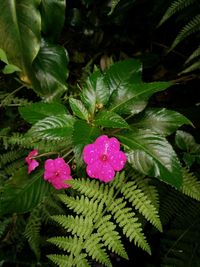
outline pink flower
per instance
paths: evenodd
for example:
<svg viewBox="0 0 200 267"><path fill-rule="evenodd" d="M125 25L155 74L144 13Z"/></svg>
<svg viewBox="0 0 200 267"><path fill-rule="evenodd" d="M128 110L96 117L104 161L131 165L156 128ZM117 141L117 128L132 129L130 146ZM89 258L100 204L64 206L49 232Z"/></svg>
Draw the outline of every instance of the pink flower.
<svg viewBox="0 0 200 267"><path fill-rule="evenodd" d="M115 171L119 171L123 169L126 162L126 156L124 152L120 151L120 144L119 142L115 137L109 138L105 135L101 135L103 136L98 137L94 143L93 144L89 144L84 147L83 154L83 159L87 165L86 171L88 175L92 178L94 178L107 182L111 181L114 177L115 175Z"/></svg>
<svg viewBox="0 0 200 267"><path fill-rule="evenodd" d="M36 150L32 150L25 159L25 160L28 165L28 174L30 174L34 169L35 171L35 168L39 166L38 160L37 162L35 159L32 158L38 155L38 151Z"/></svg>
<svg viewBox="0 0 200 267"><path fill-rule="evenodd" d="M44 179L50 183L57 189L62 189L70 187L71 186L65 183L68 180L72 179L71 174L70 176L71 172L69 165L65 162L63 158L59 158L59 157L55 159L49 159L45 161L45 168Z"/></svg>

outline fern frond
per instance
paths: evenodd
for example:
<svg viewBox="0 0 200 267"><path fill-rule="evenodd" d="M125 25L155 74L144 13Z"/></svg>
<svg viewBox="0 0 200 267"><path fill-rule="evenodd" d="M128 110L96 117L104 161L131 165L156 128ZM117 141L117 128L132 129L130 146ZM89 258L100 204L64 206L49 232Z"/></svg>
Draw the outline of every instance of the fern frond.
<svg viewBox="0 0 200 267"><path fill-rule="evenodd" d="M193 173L189 172L189 170L185 168L183 168L183 183L181 189L181 190L184 194L189 196L199 201L200 201L200 181L195 177Z"/></svg>
<svg viewBox="0 0 200 267"><path fill-rule="evenodd" d="M31 248L35 254L38 260L39 260L40 256L40 238L41 220L41 207L40 205L33 209L28 220L24 233L25 238L26 237Z"/></svg>
<svg viewBox="0 0 200 267"><path fill-rule="evenodd" d="M76 198L67 196L68 195L60 194L58 196L63 203L70 209L77 213L77 214L81 214L85 216L89 216L91 217L95 216L95 217L102 213L103 207L103 202L99 202L98 200L94 200L94 199L89 200L89 198L82 195L80 196L82 197L76 196Z"/></svg>
<svg viewBox="0 0 200 267"><path fill-rule="evenodd" d="M92 219L89 217L84 218L83 216L78 216L74 217L71 215L67 216L63 215L54 215L53 214L52 219L58 223L69 232L73 233L71 234L76 234L77 236L86 238L87 236L91 234L93 225Z"/></svg>
<svg viewBox="0 0 200 267"><path fill-rule="evenodd" d="M148 197L137 185L135 181L130 181L132 182L128 182L122 186L121 191L124 196L135 208L137 210L150 222L160 231L162 231L162 227L157 208L156 208Z"/></svg>
<svg viewBox="0 0 200 267"><path fill-rule="evenodd" d="M0 221L0 238L3 236L8 226L11 222L11 218L5 218L5 219Z"/></svg>
<svg viewBox="0 0 200 267"><path fill-rule="evenodd" d="M101 248L105 245L102 242L101 244L101 239L98 234L94 233L96 234L92 234L86 241L84 245L84 248L88 254L94 260L96 260L101 263L107 266L112 266L112 265L109 258L107 253L106 252L105 248Z"/></svg>
<svg viewBox="0 0 200 267"><path fill-rule="evenodd" d="M72 237L53 237L48 239L47 241L55 245L59 248L63 250L73 254L74 255L76 255L77 251L81 250L82 249L83 241L75 235L72 239Z"/></svg>
<svg viewBox="0 0 200 267"><path fill-rule="evenodd" d="M195 58L198 57L200 57L200 46L194 51L193 52L188 58L185 62L185 64L187 64Z"/></svg>
<svg viewBox="0 0 200 267"><path fill-rule="evenodd" d="M52 254L51 256L51 254L46 256L55 264L60 267L73 266L72 263L71 257L70 259L69 256L63 255Z"/></svg>
<svg viewBox="0 0 200 267"><path fill-rule="evenodd" d="M172 16L188 6L195 2L195 0L175 0L167 10L160 21L158 26L162 25L162 24Z"/></svg>
<svg viewBox="0 0 200 267"><path fill-rule="evenodd" d="M134 244L140 247L144 250L150 254L151 254L151 250L142 231L142 227L141 223L138 222L138 219L133 212L131 208L125 207L126 203L123 198L119 198L117 199L112 201L111 205L109 206L109 210L112 214L117 223L121 227L122 227L124 235L131 241L134 240Z"/></svg>
<svg viewBox="0 0 200 267"><path fill-rule="evenodd" d="M191 65L179 73L180 75L183 74L184 74L195 71L196 70L200 69L200 60L196 62L195 62Z"/></svg>
<svg viewBox="0 0 200 267"><path fill-rule="evenodd" d="M2 167L7 164L12 162L20 158L25 155L25 151L23 150L13 150L11 151L10 151L0 155L0 167Z"/></svg>
<svg viewBox="0 0 200 267"><path fill-rule="evenodd" d="M187 37L192 34L198 31L200 31L200 16L199 14L197 15L187 24L183 27L175 39L172 45L171 46L170 50L172 50L182 41Z"/></svg>

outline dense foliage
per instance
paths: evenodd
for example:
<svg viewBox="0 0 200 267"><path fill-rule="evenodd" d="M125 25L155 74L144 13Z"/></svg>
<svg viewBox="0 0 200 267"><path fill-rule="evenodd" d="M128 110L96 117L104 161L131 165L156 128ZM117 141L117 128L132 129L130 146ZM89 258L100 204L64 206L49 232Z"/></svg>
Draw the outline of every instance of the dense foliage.
<svg viewBox="0 0 200 267"><path fill-rule="evenodd" d="M197 1L159 1L135 0L107 1L79 0L75 1L55 0L0 0L1 9L0 24L0 57L1 69L0 78L1 92L0 96L1 120L0 140L1 144L0 171L0 266L124 266L130 264L138 266L165 266L198 267L200 256L199 232L200 228L200 187L199 174L200 154L198 114L199 108L198 92L193 97L187 91L198 84L199 48L192 55L189 48L184 56L182 48L178 51L173 50L188 39L194 47L198 40L199 18ZM181 12L178 22L188 16L189 21L172 43L179 29L167 26L167 21L176 25L176 21L171 22L169 17L177 16ZM103 137L111 143L102 142L97 145L91 145L85 157L87 147ZM164 26L171 39L162 44L166 37L162 30ZM197 34L194 41L187 38L193 33ZM190 7L188 13L195 18L189 17L185 7ZM194 61L193 65L183 66ZM98 161L96 165L92 165L94 160Z"/></svg>

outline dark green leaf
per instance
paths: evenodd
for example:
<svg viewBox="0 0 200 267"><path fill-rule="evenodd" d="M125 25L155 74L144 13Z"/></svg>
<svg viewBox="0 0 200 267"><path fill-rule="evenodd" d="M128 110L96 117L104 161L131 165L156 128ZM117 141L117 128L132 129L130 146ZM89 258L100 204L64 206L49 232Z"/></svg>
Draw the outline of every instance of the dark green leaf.
<svg viewBox="0 0 200 267"><path fill-rule="evenodd" d="M127 154L129 163L137 170L147 175L151 176L156 177L164 181L177 188L180 188L182 181L182 175L181 166L176 154L172 147L165 138L151 131L138 130L134 132L128 133L122 136L122 135L117 136L120 140L127 148L128 152Z"/></svg>
<svg viewBox="0 0 200 267"><path fill-rule="evenodd" d="M40 15L39 8L40 1L36 0L16 0L10 1L4 0L0 0L1 11L0 22L1 35L0 42L0 47L6 52L8 59L9 63L13 64L20 68L23 72L21 76L22 80L30 80L30 68L33 61L38 53L40 46L40 39L41 19Z"/></svg>
<svg viewBox="0 0 200 267"><path fill-rule="evenodd" d="M72 116L63 114L61 115L47 117L42 120L39 121L35 124L32 127L28 132L27 135L30 136L39 138L44 139L51 139L53 140L66 138L67 139L71 139L73 131L73 128L75 120Z"/></svg>
<svg viewBox="0 0 200 267"><path fill-rule="evenodd" d="M83 89L81 97L84 104L91 114L94 114L95 110L97 106L103 106L108 102L110 95L109 87L108 86L106 81L105 80L104 76L100 71L96 71L89 77Z"/></svg>
<svg viewBox="0 0 200 267"><path fill-rule="evenodd" d="M45 97L45 101L51 101L56 98L60 99L59 98L67 89L66 84L66 80L68 76L68 71L67 67L68 63L68 56L66 50L61 46L57 45L53 45L44 41L42 41L40 50L37 57L34 62L33 67L34 68L36 77L40 85L39 87L35 87L34 90L41 96Z"/></svg>
<svg viewBox="0 0 200 267"><path fill-rule="evenodd" d="M156 92L161 91L167 88L173 84L169 82L160 82L146 83L142 82L141 71L142 71L141 64L138 60L129 59L121 62L116 63L110 67L110 69L106 72L105 77L110 89L110 91L112 94L110 101L109 110L113 111L120 114L136 114L142 111L146 107L149 97Z"/></svg>
<svg viewBox="0 0 200 267"><path fill-rule="evenodd" d="M155 93L164 90L170 86L173 85L169 82L164 82L142 83L130 83L129 81L119 85L117 89L113 94L111 98L110 103L109 110L116 112L120 114L136 114L142 111L146 106L148 102L149 97L153 95Z"/></svg>
<svg viewBox="0 0 200 267"><path fill-rule="evenodd" d="M89 114L87 110L81 101L76 99L70 98L69 103L72 110L75 115L80 118L84 120L88 121L89 118Z"/></svg>
<svg viewBox="0 0 200 267"><path fill-rule="evenodd" d="M57 40L60 34L64 23L65 17L65 13L66 1L64 0L42 0L41 3L41 10L42 26L42 30L48 38L48 39L53 40Z"/></svg>
<svg viewBox="0 0 200 267"><path fill-rule="evenodd" d="M184 124L192 124L189 119L186 118L186 117L179 113L175 111L164 109L166 108L160 109L156 108L153 108L145 110L144 114L136 121L137 122L131 125L134 127L136 127L144 129L149 129L153 131L166 136L171 134Z"/></svg>
<svg viewBox="0 0 200 267"><path fill-rule="evenodd" d="M45 196L48 194L51 187L48 183L44 181L42 172L36 172L35 174L27 175L27 168L23 168L13 176L4 186L3 191L0 198L0 215L11 213L25 213L32 210L43 198Z"/></svg>
<svg viewBox="0 0 200 267"><path fill-rule="evenodd" d="M95 125L97 125L110 128L128 128L129 126L128 124L122 117L115 113L110 111L100 111L95 118L95 122L94 120Z"/></svg>
<svg viewBox="0 0 200 267"><path fill-rule="evenodd" d="M66 114L67 112L65 106L62 105L62 104L54 102L50 103L46 103L38 102L37 103L33 103L29 105L23 107L19 107L19 111L24 120L26 120L28 123L33 124L47 117L52 116L56 116L60 114Z"/></svg>

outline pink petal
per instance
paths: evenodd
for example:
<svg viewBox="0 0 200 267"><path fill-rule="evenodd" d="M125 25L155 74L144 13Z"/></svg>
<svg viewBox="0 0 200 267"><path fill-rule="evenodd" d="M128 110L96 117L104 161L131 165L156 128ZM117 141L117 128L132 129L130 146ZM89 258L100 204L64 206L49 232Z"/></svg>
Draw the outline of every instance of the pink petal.
<svg viewBox="0 0 200 267"><path fill-rule="evenodd" d="M93 163L88 165L86 169L86 171L89 177L93 178L97 178L100 176L98 175L102 166L102 162L101 162L98 160Z"/></svg>
<svg viewBox="0 0 200 267"><path fill-rule="evenodd" d="M113 137L109 139L109 146L110 150L118 150L119 152L120 148L120 143L117 138Z"/></svg>
<svg viewBox="0 0 200 267"><path fill-rule="evenodd" d="M56 172L52 172L45 170L44 175L44 179L50 182L54 179L55 173Z"/></svg>
<svg viewBox="0 0 200 267"><path fill-rule="evenodd" d="M99 171L98 175L99 180L106 182L108 182L112 180L113 180L114 176L115 176L115 172L111 165L108 163L104 163Z"/></svg>
<svg viewBox="0 0 200 267"><path fill-rule="evenodd" d="M102 135L96 139L94 143L95 145L100 146L105 146L105 144L109 142L109 139L107 135Z"/></svg>
<svg viewBox="0 0 200 267"><path fill-rule="evenodd" d="M28 174L29 174L39 166L39 163L35 160L31 160L31 161L28 166Z"/></svg>
<svg viewBox="0 0 200 267"><path fill-rule="evenodd" d="M63 158L56 158L54 161L55 169L61 173L62 173L68 176L71 174L71 170L69 166L64 160Z"/></svg>
<svg viewBox="0 0 200 267"><path fill-rule="evenodd" d="M123 169L125 164L127 160L127 158L124 152L120 151L115 151L115 152L109 155L109 162L111 166L112 166L115 171L119 171Z"/></svg>
<svg viewBox="0 0 200 267"><path fill-rule="evenodd" d="M33 150L29 153L28 157L31 158L38 155L38 150Z"/></svg>
<svg viewBox="0 0 200 267"><path fill-rule="evenodd" d="M54 172L55 170L54 160L52 159L47 159L45 162L44 167L47 172L49 171L50 172Z"/></svg>
<svg viewBox="0 0 200 267"><path fill-rule="evenodd" d="M99 154L97 149L95 145L93 144L88 144L90 145L86 145L83 150L83 159L86 164L91 164L95 162L98 158L98 154Z"/></svg>

